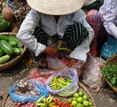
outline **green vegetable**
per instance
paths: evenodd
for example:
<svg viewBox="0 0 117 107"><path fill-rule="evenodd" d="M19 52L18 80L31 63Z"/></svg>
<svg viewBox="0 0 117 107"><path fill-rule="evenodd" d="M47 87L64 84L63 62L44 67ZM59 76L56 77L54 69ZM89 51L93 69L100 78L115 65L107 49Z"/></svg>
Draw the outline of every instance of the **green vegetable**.
<svg viewBox="0 0 117 107"><path fill-rule="evenodd" d="M21 53L20 49L16 47L17 48L13 48L14 50L14 54L16 55L20 55Z"/></svg>
<svg viewBox="0 0 117 107"><path fill-rule="evenodd" d="M6 62L10 59L10 56L9 55L5 55L1 57L0 58L0 64L2 64Z"/></svg>
<svg viewBox="0 0 117 107"><path fill-rule="evenodd" d="M3 51L8 55L12 55L13 53L13 49L6 40L1 40L0 42L0 46Z"/></svg>
<svg viewBox="0 0 117 107"><path fill-rule="evenodd" d="M1 48L0 51L0 58L3 54L3 52Z"/></svg>
<svg viewBox="0 0 117 107"><path fill-rule="evenodd" d="M9 41L9 43L12 47L16 47L17 45L18 44L14 41Z"/></svg>
<svg viewBox="0 0 117 107"><path fill-rule="evenodd" d="M0 40L4 40L8 41L9 39L9 37L2 35L0 35Z"/></svg>
<svg viewBox="0 0 117 107"><path fill-rule="evenodd" d="M117 87L117 64L113 65L114 64L111 65L107 63L103 63L107 66L103 69L101 69L102 77L103 79L104 77L111 82L113 86Z"/></svg>
<svg viewBox="0 0 117 107"><path fill-rule="evenodd" d="M17 43L20 41L16 38L17 37L11 36L9 37L9 41L15 41Z"/></svg>
<svg viewBox="0 0 117 107"><path fill-rule="evenodd" d="M2 14L0 12L0 32L2 32L6 30L10 25L10 23L6 21L2 18Z"/></svg>
<svg viewBox="0 0 117 107"><path fill-rule="evenodd" d="M44 94L37 102L38 103L44 98Z"/></svg>
<svg viewBox="0 0 117 107"><path fill-rule="evenodd" d="M24 49L23 47L19 47L19 48L21 52L22 53Z"/></svg>

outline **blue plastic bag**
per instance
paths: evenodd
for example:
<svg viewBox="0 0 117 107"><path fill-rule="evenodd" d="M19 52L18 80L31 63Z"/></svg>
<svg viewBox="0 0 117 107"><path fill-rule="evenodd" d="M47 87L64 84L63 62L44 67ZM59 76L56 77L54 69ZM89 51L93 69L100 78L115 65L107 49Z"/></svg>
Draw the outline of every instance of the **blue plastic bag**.
<svg viewBox="0 0 117 107"><path fill-rule="evenodd" d="M104 42L106 43L102 46L101 53L102 57L106 60L112 56L112 55L117 54L117 39L111 36L108 36L108 38L107 42Z"/></svg>
<svg viewBox="0 0 117 107"><path fill-rule="evenodd" d="M33 79L29 79L27 80L29 84L33 84L35 90L41 93L40 95L18 95L14 93L15 89L19 88L18 87L17 84L19 80L14 83L9 89L9 92L10 96L14 102L20 102L24 103L29 102L35 102L39 99L40 99L44 94L46 98L49 94L49 93L42 83L37 80Z"/></svg>

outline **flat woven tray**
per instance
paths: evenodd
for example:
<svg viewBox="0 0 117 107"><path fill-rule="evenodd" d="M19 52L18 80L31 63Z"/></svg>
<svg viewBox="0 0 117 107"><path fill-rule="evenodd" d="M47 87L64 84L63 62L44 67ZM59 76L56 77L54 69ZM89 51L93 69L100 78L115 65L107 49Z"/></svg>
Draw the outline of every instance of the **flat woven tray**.
<svg viewBox="0 0 117 107"><path fill-rule="evenodd" d="M1 105L1 107L17 107L14 103L10 96L9 97L9 92L7 92L7 93L3 99ZM89 100L93 102L94 107L96 107L96 104L94 99L92 95L86 87L87 86L83 85L80 81L79 83L79 87L78 91L83 91L84 93L85 94L89 96ZM63 102L61 101L65 101L69 98L71 97L66 98L58 96L52 96L55 97L60 101ZM23 107L24 107L24 105L20 106Z"/></svg>

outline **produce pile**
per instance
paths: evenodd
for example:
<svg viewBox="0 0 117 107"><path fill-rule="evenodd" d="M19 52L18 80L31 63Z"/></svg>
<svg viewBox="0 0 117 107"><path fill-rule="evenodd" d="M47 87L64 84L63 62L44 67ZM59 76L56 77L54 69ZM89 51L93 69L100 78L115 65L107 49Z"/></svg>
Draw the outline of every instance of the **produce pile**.
<svg viewBox="0 0 117 107"><path fill-rule="evenodd" d="M72 81L72 80L66 77L61 76L57 76L52 78L49 86L53 89L51 90L59 90L70 84Z"/></svg>
<svg viewBox="0 0 117 107"><path fill-rule="evenodd" d="M16 37L12 36L8 37L3 35L0 35L0 64L6 63L6 62L10 61L15 58L22 53L24 49L23 46L19 46L19 41Z"/></svg>
<svg viewBox="0 0 117 107"><path fill-rule="evenodd" d="M113 86L117 87L117 64L115 65L111 64L113 65L111 65L107 63L105 63L106 67L105 68L101 70L102 76L103 79L104 77L108 80L110 81Z"/></svg>
<svg viewBox="0 0 117 107"><path fill-rule="evenodd" d="M69 104L73 107L94 107L92 102L90 101L89 100L88 95L85 95L83 91L78 91L80 92L76 93L73 94L73 98L72 99L68 99L67 102L71 102L71 104Z"/></svg>
<svg viewBox="0 0 117 107"><path fill-rule="evenodd" d="M0 32L2 32L6 30L8 27L9 29L10 23L6 21L2 18L2 13L0 13Z"/></svg>
<svg viewBox="0 0 117 107"><path fill-rule="evenodd" d="M14 92L15 94L20 95L40 95L41 93L35 90L34 86L32 85L34 84L27 84L29 83L25 80L24 79L20 80L17 84L18 88L16 88L16 90Z"/></svg>

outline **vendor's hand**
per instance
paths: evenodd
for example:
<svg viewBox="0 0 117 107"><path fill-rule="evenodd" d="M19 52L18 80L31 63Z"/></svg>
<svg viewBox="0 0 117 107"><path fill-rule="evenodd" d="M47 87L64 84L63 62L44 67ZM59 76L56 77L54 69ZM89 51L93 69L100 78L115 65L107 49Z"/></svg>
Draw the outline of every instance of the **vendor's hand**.
<svg viewBox="0 0 117 107"><path fill-rule="evenodd" d="M78 62L78 60L73 58L71 58L70 63L69 62L68 67L72 67L74 64Z"/></svg>
<svg viewBox="0 0 117 107"><path fill-rule="evenodd" d="M58 49L53 47L46 47L44 51L44 53L45 53L50 56L57 56L58 55L57 51L58 53Z"/></svg>

